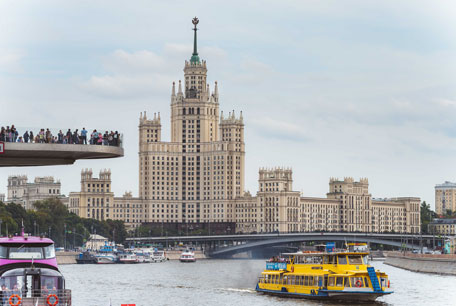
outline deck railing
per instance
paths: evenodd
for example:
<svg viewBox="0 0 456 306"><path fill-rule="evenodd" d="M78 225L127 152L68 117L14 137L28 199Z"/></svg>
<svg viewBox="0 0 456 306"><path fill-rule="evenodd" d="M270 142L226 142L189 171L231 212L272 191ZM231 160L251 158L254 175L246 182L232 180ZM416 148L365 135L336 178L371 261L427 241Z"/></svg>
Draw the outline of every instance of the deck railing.
<svg viewBox="0 0 456 306"><path fill-rule="evenodd" d="M78 129L77 135L73 135L76 129L71 129L71 134L68 138L67 135L68 129L54 128L45 128L42 135L40 135L41 128L29 127L16 127L18 134L8 133L4 130L0 130L0 142L13 142L36 143L46 143L69 144L99 145L123 147L123 133L117 133L115 137L111 135L111 130L103 130L96 129L97 133L101 133L103 136L99 142L99 137L93 139L92 137L94 129L87 130L85 138L81 134L81 129ZM29 134L28 139L23 138L26 132L30 133L32 130L33 134L31 139ZM62 132L63 136L59 136L60 131ZM51 133L46 133L47 129ZM108 135L104 136L107 131Z"/></svg>
<svg viewBox="0 0 456 306"><path fill-rule="evenodd" d="M29 306L71 306L71 290L66 289L64 290L49 290L45 289L43 290L38 290L6 291L2 291L2 297L0 300L0 305Z"/></svg>

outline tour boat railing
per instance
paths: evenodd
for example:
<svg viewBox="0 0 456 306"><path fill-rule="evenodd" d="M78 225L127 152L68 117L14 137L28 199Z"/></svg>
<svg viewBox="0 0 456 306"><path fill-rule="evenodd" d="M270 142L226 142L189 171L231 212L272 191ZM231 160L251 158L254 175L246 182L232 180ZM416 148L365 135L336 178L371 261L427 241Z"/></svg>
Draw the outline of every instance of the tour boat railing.
<svg viewBox="0 0 456 306"><path fill-rule="evenodd" d="M9 305L32 306L71 306L71 290L67 289L61 290L49 290L45 289L43 290L19 290L15 291L11 290L1 291L0 305Z"/></svg>

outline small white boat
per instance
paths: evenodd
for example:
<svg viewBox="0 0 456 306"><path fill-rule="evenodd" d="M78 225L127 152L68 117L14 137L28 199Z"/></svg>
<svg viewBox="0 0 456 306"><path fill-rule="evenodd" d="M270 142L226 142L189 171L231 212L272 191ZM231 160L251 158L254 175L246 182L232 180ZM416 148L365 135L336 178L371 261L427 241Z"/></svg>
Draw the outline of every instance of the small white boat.
<svg viewBox="0 0 456 306"><path fill-rule="evenodd" d="M131 253L124 253L126 254L121 254L119 258L119 262L121 263L128 264L134 264L138 263L138 259L136 255Z"/></svg>
<svg viewBox="0 0 456 306"><path fill-rule="evenodd" d="M196 260L194 253L190 250L184 250L186 251L182 252L180 258L179 257L180 262L195 262Z"/></svg>
<svg viewBox="0 0 456 306"><path fill-rule="evenodd" d="M111 253L100 253L95 255L97 262L97 264L112 264L116 263L117 259L116 255L115 255Z"/></svg>
<svg viewBox="0 0 456 306"><path fill-rule="evenodd" d="M138 263L145 263L145 254L141 252L137 252L135 253Z"/></svg>
<svg viewBox="0 0 456 306"><path fill-rule="evenodd" d="M154 262L163 262L167 260L165 253L165 251L161 251L157 250L153 252L151 258L153 263Z"/></svg>

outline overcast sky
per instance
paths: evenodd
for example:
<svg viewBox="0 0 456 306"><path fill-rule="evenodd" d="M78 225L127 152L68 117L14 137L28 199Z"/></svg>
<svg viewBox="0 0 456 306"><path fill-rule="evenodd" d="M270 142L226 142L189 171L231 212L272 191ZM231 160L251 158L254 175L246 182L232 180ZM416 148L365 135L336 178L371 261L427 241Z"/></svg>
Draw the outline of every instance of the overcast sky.
<svg viewBox="0 0 456 306"><path fill-rule="evenodd" d="M0 168L0 192L6 193L7 175L27 174L31 182L35 176L52 175L61 180L64 193L80 190L80 170L91 167L97 175L101 168L111 168L115 196L121 196L126 190L138 194L138 120L140 111L161 112L163 139L169 141L171 83L183 78L184 61L190 58L192 49L191 19L196 15L200 19L198 43L200 58L207 60L209 81L212 89L214 81L219 81L220 110L243 112L245 121L246 163L246 189L256 194L259 167L287 166L293 168L294 188L307 196L325 197L330 177L368 177L373 197L418 196L434 205L434 185L447 180L456 181L456 5L454 1L283 1L121 1L1 0L0 5L0 126L15 124L22 132L28 127L118 130L125 136L125 157L113 160L79 161L70 166L26 168Z"/></svg>

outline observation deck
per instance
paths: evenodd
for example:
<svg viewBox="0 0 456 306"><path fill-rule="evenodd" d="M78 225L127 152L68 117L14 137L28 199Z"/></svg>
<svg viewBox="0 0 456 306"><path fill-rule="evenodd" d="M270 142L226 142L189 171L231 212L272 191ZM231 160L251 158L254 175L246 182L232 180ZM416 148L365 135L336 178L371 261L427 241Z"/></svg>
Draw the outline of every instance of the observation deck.
<svg viewBox="0 0 456 306"><path fill-rule="evenodd" d="M42 166L59 165L68 165L73 164L76 160L85 159L100 159L124 157L124 149L120 146L95 145L77 144L42 143L30 143L8 142L3 142L3 153L0 153L0 167Z"/></svg>

